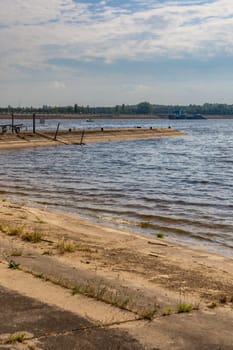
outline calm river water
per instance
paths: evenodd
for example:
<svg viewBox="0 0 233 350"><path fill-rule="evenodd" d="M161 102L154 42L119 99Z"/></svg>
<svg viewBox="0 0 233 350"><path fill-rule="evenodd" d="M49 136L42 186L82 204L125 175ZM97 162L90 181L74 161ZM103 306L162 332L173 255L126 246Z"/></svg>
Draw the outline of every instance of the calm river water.
<svg viewBox="0 0 233 350"><path fill-rule="evenodd" d="M89 144L85 146L69 145L55 147L2 151L0 155L0 189L6 190L8 196L16 199L33 202L44 207L61 209L95 221L151 236L162 231L170 239L211 250L216 250L226 255L233 256L233 120L202 120L198 121L138 120L100 120L92 122L70 120L61 122L61 128L74 128L127 126L168 126L188 132L189 136L170 138L152 139L121 142ZM58 121L47 121L43 128L55 128Z"/></svg>

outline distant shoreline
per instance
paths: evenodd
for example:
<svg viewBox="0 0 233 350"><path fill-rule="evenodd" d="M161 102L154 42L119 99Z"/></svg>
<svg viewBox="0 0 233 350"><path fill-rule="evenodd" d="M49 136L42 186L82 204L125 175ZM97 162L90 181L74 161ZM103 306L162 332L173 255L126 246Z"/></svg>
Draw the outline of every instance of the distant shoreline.
<svg viewBox="0 0 233 350"><path fill-rule="evenodd" d="M156 115L136 115L138 114L131 115L118 114L120 115L101 114L54 114L36 113L36 119L42 119L40 118L49 119L75 119L80 120L87 119L104 119L117 120L124 119L122 120L129 119L133 119L164 120L169 120L168 115L164 115L160 114ZM233 119L233 115L206 115L202 114L207 120L210 119ZM17 119L32 119L32 113L28 114L16 113L14 113L14 118ZM0 114L0 120L4 120L8 119L8 120L12 118L11 114Z"/></svg>

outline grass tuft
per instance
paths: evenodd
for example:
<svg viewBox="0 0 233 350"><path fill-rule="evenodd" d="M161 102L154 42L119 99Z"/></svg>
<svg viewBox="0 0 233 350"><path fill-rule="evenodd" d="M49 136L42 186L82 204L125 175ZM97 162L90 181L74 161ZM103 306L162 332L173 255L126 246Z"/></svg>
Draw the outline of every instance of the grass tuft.
<svg viewBox="0 0 233 350"><path fill-rule="evenodd" d="M57 246L56 246L60 253L60 254L64 254L65 252L72 253L76 251L77 249L76 245L72 242L71 241L67 241L64 239L61 240L61 241L57 243Z"/></svg>
<svg viewBox="0 0 233 350"><path fill-rule="evenodd" d="M24 227L22 226L18 226L14 227L8 227L8 229L7 234L11 236L18 236L22 235L24 231Z"/></svg>
<svg viewBox="0 0 233 350"><path fill-rule="evenodd" d="M157 234L156 232L156 237L159 238L163 239L165 236L165 234L160 232L158 232Z"/></svg>
<svg viewBox="0 0 233 350"><path fill-rule="evenodd" d="M73 295L73 296L77 294L81 293L81 290L79 286L74 286L76 287L73 287L71 291L71 295Z"/></svg>
<svg viewBox="0 0 233 350"><path fill-rule="evenodd" d="M19 263L15 262L14 260L10 260L8 264L8 268L11 269L18 269L19 267Z"/></svg>
<svg viewBox="0 0 233 350"><path fill-rule="evenodd" d="M34 231L35 232L26 232L24 233L20 236L22 240L33 243L39 243L42 239L42 234L38 232Z"/></svg>
<svg viewBox="0 0 233 350"><path fill-rule="evenodd" d="M35 222L36 223L40 224L44 224L46 222L38 218Z"/></svg>
<svg viewBox="0 0 233 350"><path fill-rule="evenodd" d="M207 305L208 308L212 309L216 308L218 304L216 303L218 302L214 301Z"/></svg>
<svg viewBox="0 0 233 350"><path fill-rule="evenodd" d="M180 303L177 308L178 313L188 313L192 311L193 309L193 308L192 304Z"/></svg>
<svg viewBox="0 0 233 350"><path fill-rule="evenodd" d="M173 312L173 308L172 307L167 307L163 312L162 314L163 316L167 316L171 314Z"/></svg>
<svg viewBox="0 0 233 350"><path fill-rule="evenodd" d="M157 312L158 311L156 303L152 308L144 310L141 314L141 315L144 319L149 320L151 321Z"/></svg>
<svg viewBox="0 0 233 350"><path fill-rule="evenodd" d="M50 250L46 250L41 254L44 255L50 255L48 256L52 255L52 251Z"/></svg>
<svg viewBox="0 0 233 350"><path fill-rule="evenodd" d="M11 335L7 338L6 343L7 344L22 343L23 343L24 339L25 341L26 335L25 333L15 333Z"/></svg>
<svg viewBox="0 0 233 350"><path fill-rule="evenodd" d="M81 285L77 285L71 289L71 295L81 294L90 297L106 302L110 304L118 307L122 309L128 309L127 307L130 300L128 296L127 296L123 293L118 291L114 291L110 292L106 286L101 284L97 285L96 285L89 282Z"/></svg>

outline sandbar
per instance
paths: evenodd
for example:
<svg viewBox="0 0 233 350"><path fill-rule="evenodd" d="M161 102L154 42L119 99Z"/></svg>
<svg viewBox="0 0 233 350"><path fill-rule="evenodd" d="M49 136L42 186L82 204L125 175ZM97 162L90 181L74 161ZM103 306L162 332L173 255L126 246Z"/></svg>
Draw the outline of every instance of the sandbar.
<svg viewBox="0 0 233 350"><path fill-rule="evenodd" d="M137 127L133 128L113 128L109 129L101 128L96 129L76 130L68 129L70 130L59 130L56 136L56 131L47 130L41 131L37 131L34 133L30 131L22 131L18 133L6 133L0 134L0 150L7 149L11 149L29 147L35 147L64 145L68 145L72 144L76 145L85 144L96 142L106 142L123 141L141 139L150 139L164 137L169 137L182 136L186 135L184 132L170 128L146 128Z"/></svg>

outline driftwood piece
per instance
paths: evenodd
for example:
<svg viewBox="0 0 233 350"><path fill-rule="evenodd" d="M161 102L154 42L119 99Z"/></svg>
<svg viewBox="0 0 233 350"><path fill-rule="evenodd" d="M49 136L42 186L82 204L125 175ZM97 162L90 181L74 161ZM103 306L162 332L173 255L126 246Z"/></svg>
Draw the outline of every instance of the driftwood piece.
<svg viewBox="0 0 233 350"><path fill-rule="evenodd" d="M148 244L157 245L164 246L168 247L169 245L165 243L160 242L148 241Z"/></svg>

